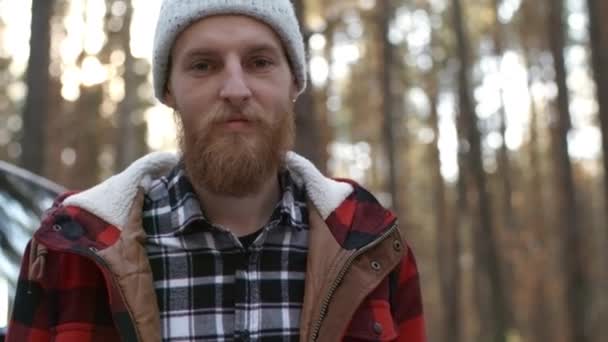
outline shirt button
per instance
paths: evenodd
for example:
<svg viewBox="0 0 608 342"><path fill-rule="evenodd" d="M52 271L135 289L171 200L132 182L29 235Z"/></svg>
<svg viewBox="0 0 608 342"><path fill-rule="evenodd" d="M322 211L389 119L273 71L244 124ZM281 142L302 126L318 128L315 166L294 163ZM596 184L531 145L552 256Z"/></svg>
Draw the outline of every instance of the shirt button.
<svg viewBox="0 0 608 342"><path fill-rule="evenodd" d="M250 263L251 265L255 265L258 261L259 259L259 255L258 251L252 251L249 258L250 258Z"/></svg>
<svg viewBox="0 0 608 342"><path fill-rule="evenodd" d="M382 335L383 331L383 329L382 325L378 322L374 322L373 327L373 331L378 335Z"/></svg>

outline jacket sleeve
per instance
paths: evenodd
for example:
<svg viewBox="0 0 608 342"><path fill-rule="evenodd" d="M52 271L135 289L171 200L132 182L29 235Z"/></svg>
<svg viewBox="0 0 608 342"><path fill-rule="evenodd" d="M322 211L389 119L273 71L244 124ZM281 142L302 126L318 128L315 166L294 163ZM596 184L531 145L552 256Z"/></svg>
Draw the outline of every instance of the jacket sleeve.
<svg viewBox="0 0 608 342"><path fill-rule="evenodd" d="M36 262L37 245L31 240L27 246L23 258L15 296L14 307L11 319L9 323L7 334L5 342L30 341L42 342L51 340L51 336L49 332L49 319L48 304L46 300L45 290L39 282L31 280L31 275L39 265L30 263L30 261Z"/></svg>
<svg viewBox="0 0 608 342"><path fill-rule="evenodd" d="M47 341L62 342L77 341L81 342L114 341L120 340L112 321L104 278L92 261L74 253L54 252L37 243L34 237L29 243L24 254L14 304L14 310L9 324L6 342L43 342Z"/></svg>
<svg viewBox="0 0 608 342"><path fill-rule="evenodd" d="M392 276L392 284L391 305L399 336L397 341L402 342L426 342L426 336L419 276L414 255L409 245L407 251L400 264L399 268Z"/></svg>

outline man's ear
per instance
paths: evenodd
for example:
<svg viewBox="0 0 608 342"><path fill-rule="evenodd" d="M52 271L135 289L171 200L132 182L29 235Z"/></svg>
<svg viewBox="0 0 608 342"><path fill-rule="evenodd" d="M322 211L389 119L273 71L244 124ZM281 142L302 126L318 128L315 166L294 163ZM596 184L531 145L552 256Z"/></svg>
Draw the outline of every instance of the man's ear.
<svg viewBox="0 0 608 342"><path fill-rule="evenodd" d="M298 87L297 82L295 78L293 78L293 81L290 88L290 99L295 103L298 97Z"/></svg>
<svg viewBox="0 0 608 342"><path fill-rule="evenodd" d="M168 84L165 88L165 91L163 99L164 99L164 103L168 106L172 108L175 108L175 98Z"/></svg>

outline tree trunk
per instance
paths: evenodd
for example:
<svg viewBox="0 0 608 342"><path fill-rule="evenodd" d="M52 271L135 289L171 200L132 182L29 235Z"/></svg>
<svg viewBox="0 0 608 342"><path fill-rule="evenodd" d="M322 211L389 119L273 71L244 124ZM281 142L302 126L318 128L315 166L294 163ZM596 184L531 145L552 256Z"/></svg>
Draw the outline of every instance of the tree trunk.
<svg viewBox="0 0 608 342"><path fill-rule="evenodd" d="M295 151L310 159L314 164L322 170L326 169L326 162L323 151L325 147L321 145L316 112L312 90L312 85L309 84L306 90L299 97L296 103L295 109L296 121L296 140ZM310 33L306 26L305 17L306 9L304 0L293 0L294 5L305 44L305 50L309 56L309 41Z"/></svg>
<svg viewBox="0 0 608 342"><path fill-rule="evenodd" d="M391 196L391 204L393 209L401 213L399 203L400 197L399 186L397 176L397 156L395 152L395 136L394 132L392 84L393 48L388 38L389 27L393 13L390 0L386 0L379 3L379 14L378 18L379 30L379 38L382 45L381 60L381 78L382 97L383 137L388 163L388 168L389 172L388 179L388 189Z"/></svg>
<svg viewBox="0 0 608 342"><path fill-rule="evenodd" d="M485 173L483 167L481 149L481 139L470 91L471 83L469 79L470 71L468 36L464 25L462 8L460 0L453 0L453 19L457 38L458 52L461 64L458 72L460 109L469 146L469 169L477 197L475 203L479 222L475 223L474 245L477 275L476 281L480 287L488 295L477 298L479 303L489 301L490 309L481 309L482 317L482 340L497 342L505 342L507 334L507 306L501 278L501 267L492 220L490 197L487 189ZM485 316L486 311L490 317Z"/></svg>
<svg viewBox="0 0 608 342"><path fill-rule="evenodd" d="M543 256L548 254L550 244L546 241L548 237L546 228L545 207L543 196L543 176L541 162L541 154L538 110L531 90L530 93L531 104L530 109L531 116L530 121L530 140L529 153L530 167L532 175L528 192L534 206L528 207L528 216L529 220L527 226L534 230L533 235L533 242L539 246L533 246L538 249ZM534 302L531 306L535 309L531 314L531 320L528 325L531 329L531 335L537 341L553 341L551 325L554 319L550 310L547 290L549 267L546 258L536 256L532 262L528 264L527 270L536 273L535 280L535 291ZM527 47L524 47L524 54L528 71L530 69ZM528 81L528 90L532 88L533 79L529 74Z"/></svg>
<svg viewBox="0 0 608 342"><path fill-rule="evenodd" d="M565 37L563 17L564 6L562 1L549 0L550 9L548 33L553 58L558 91L557 104L558 115L553 125L555 168L558 195L558 214L560 218L562 263L564 268L567 313L571 328L570 335L568 340L572 342L586 342L590 340L586 326L586 308L589 304L588 297L588 287L584 278L584 265L582 255L582 236L584 229L578 224L577 215L578 214L571 162L569 157L567 136L571 126L569 108L570 101L567 87L564 54Z"/></svg>
<svg viewBox="0 0 608 342"><path fill-rule="evenodd" d="M42 173L44 164L45 128L49 114L49 98L50 76L49 72L51 39L50 32L50 20L53 13L55 0L33 0L32 5L31 33L30 42L30 54L26 76L26 82L28 91L23 110L23 127L21 141L22 150L21 165L25 168L38 174Z"/></svg>
<svg viewBox="0 0 608 342"><path fill-rule="evenodd" d="M103 100L103 92L102 85L96 85L89 87L81 86L81 95L75 105L74 112L71 114L74 119L73 125L70 129L77 133L74 137L72 146L76 156L74 164L65 172L67 177L63 184L72 189L85 189L97 184L100 180L99 164L98 159L101 149L102 141L106 127L102 124L101 119L97 113Z"/></svg>
<svg viewBox="0 0 608 342"><path fill-rule="evenodd" d="M608 22L602 21L601 14L608 13L608 3L604 0L587 0L589 15L589 28L591 48L592 55L593 73L595 80L597 97L599 108L599 118L602 135L602 141L604 176L604 196L605 213L608 213L608 95L608 56ZM608 216L603 219L607 220ZM608 248L608 241L606 245Z"/></svg>
<svg viewBox="0 0 608 342"><path fill-rule="evenodd" d="M118 108L118 133L115 146L115 154L116 158L115 167L117 171L122 170L126 167L139 156L138 139L139 138L136 126L133 119L138 106L138 96L137 92L138 82L138 77L135 72L135 59L131 53L130 44L131 36L130 29L133 11L133 7L131 1L127 1L127 8L123 20L122 45L125 54L124 71L123 77L124 81L124 89L125 95Z"/></svg>
<svg viewBox="0 0 608 342"><path fill-rule="evenodd" d="M548 229L556 225L553 221L558 222L547 212L551 200L546 195L546 191L553 191L554 186L546 184L548 169L553 169L546 166L545 156L548 152L545 137L547 130L541 123L548 121L546 110L549 100L545 97L536 97L532 89L536 80L544 82L543 75L539 73L541 66L538 62L539 54L550 50L545 35L548 25L548 13L546 2L527 2L521 6L520 20L524 25L518 25L518 35L521 40L523 63L528 71L528 93L530 98L529 157L529 170L526 174L526 186L523 193L527 198L526 202L532 204L525 207L526 225L530 231L530 237L525 243L522 272L527 276L532 278L533 283L527 295L534 300L530 302L530 317L521 323L526 327L528 339L532 341L556 341L565 335L561 319L564 309L556 307L555 292L559 285L559 276L554 263L556 234ZM527 23L534 23L533 28Z"/></svg>

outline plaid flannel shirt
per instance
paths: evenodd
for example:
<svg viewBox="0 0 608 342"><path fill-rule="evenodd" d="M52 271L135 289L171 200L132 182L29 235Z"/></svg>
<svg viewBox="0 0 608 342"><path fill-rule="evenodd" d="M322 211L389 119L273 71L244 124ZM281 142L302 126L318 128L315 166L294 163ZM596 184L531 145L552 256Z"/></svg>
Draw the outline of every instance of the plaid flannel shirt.
<svg viewBox="0 0 608 342"><path fill-rule="evenodd" d="M185 175L181 163L168 175L155 181L146 194L143 212L143 225L147 235L146 245L154 280L161 317L162 336L164 341L242 340L271 341L297 341L299 337L299 322L304 293L304 283L308 245L308 216L304 189L296 187L287 170L279 174L282 196L269 221L249 248L245 249L237 237L226 229L212 224L205 218L191 184Z"/></svg>

